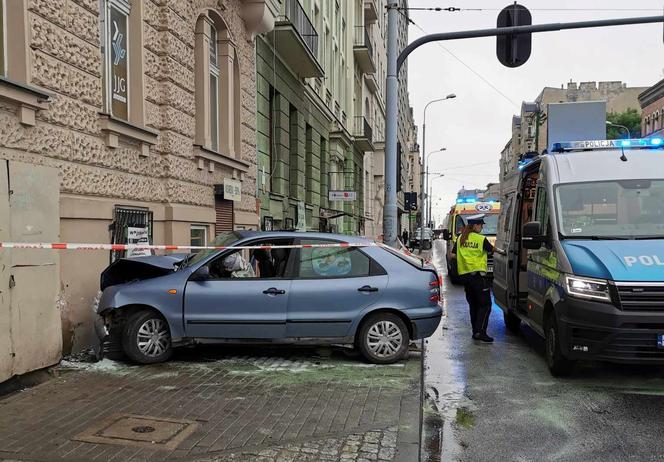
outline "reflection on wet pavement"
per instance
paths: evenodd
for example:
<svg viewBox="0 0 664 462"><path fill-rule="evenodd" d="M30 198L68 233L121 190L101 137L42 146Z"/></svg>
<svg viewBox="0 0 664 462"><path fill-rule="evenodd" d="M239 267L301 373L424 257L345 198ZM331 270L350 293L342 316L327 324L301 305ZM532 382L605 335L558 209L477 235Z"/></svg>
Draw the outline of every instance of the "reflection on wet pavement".
<svg viewBox="0 0 664 462"><path fill-rule="evenodd" d="M477 344L471 339L467 306L462 288L454 286L445 277L443 287L446 315L439 329L426 343L425 362L425 401L422 461L521 461L544 460L583 461L664 460L664 368L593 363L579 364L573 376L565 379L554 378L549 373L543 357L544 344L540 337L527 327L522 327L520 334L514 335L506 331L501 310L494 305L488 332L497 339L493 345ZM445 272L444 241L435 241L433 260L439 271Z"/></svg>

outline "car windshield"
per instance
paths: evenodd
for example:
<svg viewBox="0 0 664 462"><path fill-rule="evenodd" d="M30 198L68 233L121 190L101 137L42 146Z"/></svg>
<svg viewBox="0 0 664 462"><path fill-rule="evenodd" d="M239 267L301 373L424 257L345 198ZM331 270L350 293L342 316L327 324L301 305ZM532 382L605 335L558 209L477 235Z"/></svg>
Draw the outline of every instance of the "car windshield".
<svg viewBox="0 0 664 462"><path fill-rule="evenodd" d="M618 180L582 183L562 184L556 188L557 213L560 225L560 234L574 238L590 238L594 239L664 237L664 180Z"/></svg>
<svg viewBox="0 0 664 462"><path fill-rule="evenodd" d="M484 221L485 223L481 232L482 235L497 235L498 219L499 215L496 213L491 213L493 214L488 214L484 216Z"/></svg>
<svg viewBox="0 0 664 462"><path fill-rule="evenodd" d="M219 247L228 246L240 239L240 235L234 232L226 232L219 234L208 246ZM199 262L204 260L219 250L211 249L203 250L196 253L191 254L185 259L181 265L181 268L197 264Z"/></svg>

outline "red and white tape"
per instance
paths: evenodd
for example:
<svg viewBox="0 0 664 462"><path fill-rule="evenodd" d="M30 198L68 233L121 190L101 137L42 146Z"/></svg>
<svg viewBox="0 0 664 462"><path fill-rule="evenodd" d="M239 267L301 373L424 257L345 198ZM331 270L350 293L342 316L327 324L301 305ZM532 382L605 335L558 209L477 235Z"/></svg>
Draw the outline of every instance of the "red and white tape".
<svg viewBox="0 0 664 462"><path fill-rule="evenodd" d="M8 242L0 242L0 249L4 248L11 249L34 249L57 250L104 250L117 251L140 250L163 250L167 251L180 250L220 250L233 249L237 250L276 249L326 248L348 248L371 247L381 247L385 245L373 242L367 243L341 243L319 244L308 244L241 246L210 246L164 245L130 244L111 244L89 243L30 243Z"/></svg>

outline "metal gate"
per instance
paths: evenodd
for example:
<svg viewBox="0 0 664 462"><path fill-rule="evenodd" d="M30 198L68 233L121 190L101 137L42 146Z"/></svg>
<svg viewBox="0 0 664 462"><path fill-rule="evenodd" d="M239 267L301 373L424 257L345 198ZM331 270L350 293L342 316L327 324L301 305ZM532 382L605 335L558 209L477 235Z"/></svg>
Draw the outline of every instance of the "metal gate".
<svg viewBox="0 0 664 462"><path fill-rule="evenodd" d="M234 227L234 205L233 201L223 199L216 195L215 200L216 223L215 224L215 237L221 233L226 232L233 231Z"/></svg>
<svg viewBox="0 0 664 462"><path fill-rule="evenodd" d="M128 228L132 227L148 229L149 243L153 244L153 212L146 208L135 208L116 206L114 213L114 220L109 227L111 234L111 244L124 244L128 243ZM112 262L126 255L126 251L111 251L110 261Z"/></svg>

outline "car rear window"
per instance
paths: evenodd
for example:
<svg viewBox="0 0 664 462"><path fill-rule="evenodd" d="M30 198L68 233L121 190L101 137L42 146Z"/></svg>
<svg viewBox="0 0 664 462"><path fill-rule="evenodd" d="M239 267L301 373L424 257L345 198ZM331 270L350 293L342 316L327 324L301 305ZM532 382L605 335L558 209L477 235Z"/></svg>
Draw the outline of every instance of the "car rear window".
<svg viewBox="0 0 664 462"><path fill-rule="evenodd" d="M383 246L384 249L406 262L418 268L424 268L424 260L415 256L406 254L388 246Z"/></svg>

